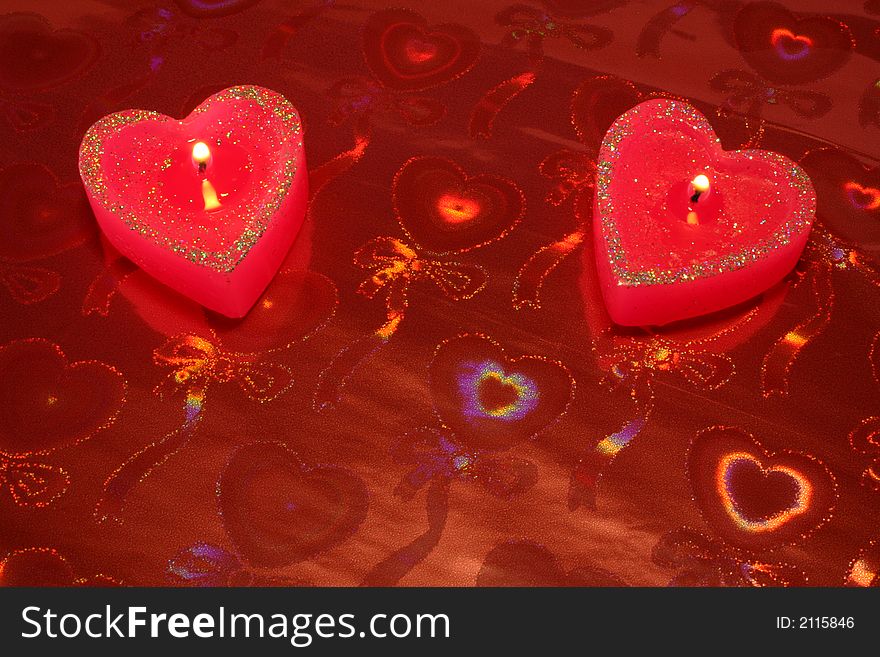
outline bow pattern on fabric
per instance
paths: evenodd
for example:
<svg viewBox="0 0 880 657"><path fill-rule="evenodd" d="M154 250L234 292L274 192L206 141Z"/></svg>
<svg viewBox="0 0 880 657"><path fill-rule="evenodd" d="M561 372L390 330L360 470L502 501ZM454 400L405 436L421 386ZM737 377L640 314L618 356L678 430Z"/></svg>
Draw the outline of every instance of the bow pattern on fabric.
<svg viewBox="0 0 880 657"><path fill-rule="evenodd" d="M288 389L293 382L291 370L279 364L260 362L258 355L227 352L206 339L195 335L185 335L172 338L154 351L153 360L157 365L172 368L167 377L156 389L157 394L164 396L182 391L203 390L211 383L236 382L247 396L257 401L267 402L276 398Z"/></svg>

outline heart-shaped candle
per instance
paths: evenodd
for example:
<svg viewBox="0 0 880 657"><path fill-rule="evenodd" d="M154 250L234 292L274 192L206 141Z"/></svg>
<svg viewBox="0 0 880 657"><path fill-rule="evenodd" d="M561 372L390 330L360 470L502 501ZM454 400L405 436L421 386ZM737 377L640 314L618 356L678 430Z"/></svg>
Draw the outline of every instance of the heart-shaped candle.
<svg viewBox="0 0 880 657"><path fill-rule="evenodd" d="M181 122L153 111L129 110L106 116L89 129L80 147L80 172L97 220L114 247L158 280L209 308L232 318L245 315L275 274L304 220L308 186L302 138L302 126L297 111L281 94L255 86L237 86L212 95Z"/></svg>
<svg viewBox="0 0 880 657"><path fill-rule="evenodd" d="M680 101L651 100L640 104L618 117L605 136L599 153L594 228L598 274L605 302L611 318L620 325L659 325L720 310L750 299L777 283L794 267L806 243L815 214L816 196L809 178L800 167L780 154L758 150L724 151L710 124L694 107Z"/></svg>

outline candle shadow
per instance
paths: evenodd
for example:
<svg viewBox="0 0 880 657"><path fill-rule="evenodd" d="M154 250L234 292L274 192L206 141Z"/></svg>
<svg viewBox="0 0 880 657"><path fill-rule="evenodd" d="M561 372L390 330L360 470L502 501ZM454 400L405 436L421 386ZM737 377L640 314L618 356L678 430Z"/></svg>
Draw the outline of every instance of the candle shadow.
<svg viewBox="0 0 880 657"><path fill-rule="evenodd" d="M84 306L84 313L108 314L116 298L122 298L141 320L154 331L168 337L184 334L198 335L207 338L217 335L252 334L251 325L262 324L262 330L268 330L267 315L280 319L275 323L290 331L289 322L280 321L282 313L291 314L289 304L291 297L301 298L309 284L318 288L319 304L309 309L308 318L319 311L332 316L336 295L335 286L322 276L309 271L312 254L314 224L308 216L275 277L247 315L243 318L231 319L209 310L160 282L139 268L115 249L105 238L101 239L105 269L91 284ZM247 340L236 340L243 348ZM327 304L332 302L333 308L327 308Z"/></svg>

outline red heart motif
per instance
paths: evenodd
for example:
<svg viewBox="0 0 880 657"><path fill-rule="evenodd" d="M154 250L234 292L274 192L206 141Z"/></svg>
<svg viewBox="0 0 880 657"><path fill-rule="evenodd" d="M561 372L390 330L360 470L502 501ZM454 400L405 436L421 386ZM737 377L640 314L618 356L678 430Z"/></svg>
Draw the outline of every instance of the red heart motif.
<svg viewBox="0 0 880 657"><path fill-rule="evenodd" d="M683 102L660 99L643 102L617 119L607 133L599 152L599 173L596 184L593 225L598 273L609 313L616 323L629 326L664 324L718 311L754 298L783 279L795 265L807 241L815 212L815 193L807 175L791 160L774 152L756 150L724 151L708 120L693 107ZM687 202L684 192L696 166L707 168L718 191L715 201L720 208L717 221L710 219L695 232L685 222Z"/></svg>
<svg viewBox="0 0 880 657"><path fill-rule="evenodd" d="M32 13L13 13L0 18L0 87L21 91L32 91L52 88L68 81L86 72L96 61L100 53L99 43L92 36L82 32L68 29L54 30L48 20L40 15Z"/></svg>
<svg viewBox="0 0 880 657"><path fill-rule="evenodd" d="M4 401L0 413L0 453L16 457L48 453L56 449L84 441L100 430L112 424L124 399L125 383L121 374L114 368L98 361L79 361L70 363L58 345L42 339L33 338L10 342L0 348L0 396Z"/></svg>
<svg viewBox="0 0 880 657"><path fill-rule="evenodd" d="M699 433L691 445L688 457L688 471L695 498L706 521L727 542L736 547L755 549L768 549L800 541L830 518L836 499L836 487L833 477L824 465L812 456L790 452L769 453L751 436L735 428L713 427Z"/></svg>
<svg viewBox="0 0 880 657"><path fill-rule="evenodd" d="M477 576L476 585L480 587L546 587L579 586L599 587L606 586L625 586L624 582L612 574L593 567L577 568L570 572L564 571L552 553L543 546L527 541L508 541L493 548L486 557Z"/></svg>
<svg viewBox="0 0 880 657"><path fill-rule="evenodd" d="M243 317L269 284L281 264L304 220L308 184L302 140L302 126L296 109L280 94L258 86L237 86L211 96L182 121L151 111L129 110L103 117L88 130L80 148L79 167L93 210L108 240L124 255L165 285L228 317ZM223 185L230 196L220 205L216 214L201 210L205 179L201 184L192 166L192 141L211 141L218 178L213 179L224 198ZM129 166L133 155L156 166Z"/></svg>
<svg viewBox="0 0 880 657"><path fill-rule="evenodd" d="M817 193L817 216L822 220L822 225L847 241L864 245L868 248L880 242L880 166L870 169L850 155L834 148L823 148L808 152L799 162L809 174Z"/></svg>
<svg viewBox="0 0 880 657"><path fill-rule="evenodd" d="M256 4L261 0L176 0L177 5L187 14L196 18L228 16L242 11L247 8Z"/></svg>
<svg viewBox="0 0 880 657"><path fill-rule="evenodd" d="M561 363L537 356L507 357L501 346L488 337L477 334L465 334L441 343L437 349L429 369L431 390L435 411L444 426L451 430L458 441L470 449L489 450L504 449L538 434L564 413L573 396L574 382L568 370Z"/></svg>
<svg viewBox="0 0 880 657"><path fill-rule="evenodd" d="M506 235L519 223L525 211L525 199L518 186L511 180L489 174L467 175L456 163L437 157L415 157L406 162L394 177L392 189L393 204L399 223L410 239L419 246L435 253L455 253L486 245Z"/></svg>
<svg viewBox="0 0 880 657"><path fill-rule="evenodd" d="M426 19L413 11L402 9L391 9L374 13L366 23L364 34L364 54L367 65L382 84L391 89L412 91L424 89L448 82L466 73L476 62L480 48L479 38L469 29L454 23L428 27Z"/></svg>
<svg viewBox="0 0 880 657"><path fill-rule="evenodd" d="M81 185L77 183L61 185L53 173L41 164L17 164L0 171L0 257L20 261L47 257L64 251L84 242L95 234L95 223Z"/></svg>
<svg viewBox="0 0 880 657"><path fill-rule="evenodd" d="M279 443L252 443L238 449L230 459L218 483L218 499L224 527L242 557L252 565L266 567L280 567L304 560L337 544L355 532L365 518L368 505L367 490L360 478L340 468L331 466L306 467L295 454Z"/></svg>
<svg viewBox="0 0 880 657"><path fill-rule="evenodd" d="M735 17L733 27L735 40L743 57L754 70L767 79L782 84L799 84L816 80L832 74L847 62L854 46L853 36L847 26L829 17L813 16L799 19L783 6L769 2L747 3Z"/></svg>

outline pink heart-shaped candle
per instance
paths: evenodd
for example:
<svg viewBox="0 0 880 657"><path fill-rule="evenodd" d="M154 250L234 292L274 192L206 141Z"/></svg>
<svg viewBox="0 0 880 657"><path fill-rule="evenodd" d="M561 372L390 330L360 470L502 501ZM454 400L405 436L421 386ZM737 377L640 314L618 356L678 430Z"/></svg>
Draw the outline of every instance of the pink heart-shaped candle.
<svg viewBox="0 0 880 657"><path fill-rule="evenodd" d="M600 148L594 210L595 249L600 285L609 314L616 323L629 326L660 325L716 311L749 300L777 283L795 266L806 243L815 214L816 196L809 178L799 166L782 155L761 150L724 151L708 120L694 108L683 102L662 99L643 102L620 116L607 132Z"/></svg>
<svg viewBox="0 0 880 657"><path fill-rule="evenodd" d="M153 111L129 110L106 116L88 130L80 148L79 170L95 215L108 240L125 256L163 283L203 305L231 318L245 315L274 276L304 220L308 188L300 117L295 109L281 94L255 86L236 86L209 97L182 122Z"/></svg>

